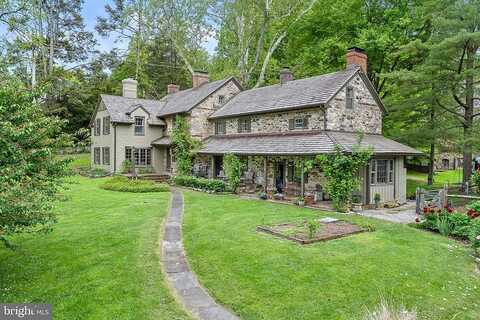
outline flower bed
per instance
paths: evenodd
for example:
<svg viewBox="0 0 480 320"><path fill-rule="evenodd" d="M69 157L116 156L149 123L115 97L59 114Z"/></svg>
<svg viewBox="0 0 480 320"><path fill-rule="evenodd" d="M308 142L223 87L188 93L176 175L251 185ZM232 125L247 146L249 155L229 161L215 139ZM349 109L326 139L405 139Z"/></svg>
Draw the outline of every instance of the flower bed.
<svg viewBox="0 0 480 320"><path fill-rule="evenodd" d="M465 213L458 212L451 207L441 208L436 208L428 207L424 208L424 218L422 219L417 218L417 227L439 233L445 236L451 236L461 240L467 240L471 242L477 256L480 256L480 201L477 201L467 206L468 211Z"/></svg>

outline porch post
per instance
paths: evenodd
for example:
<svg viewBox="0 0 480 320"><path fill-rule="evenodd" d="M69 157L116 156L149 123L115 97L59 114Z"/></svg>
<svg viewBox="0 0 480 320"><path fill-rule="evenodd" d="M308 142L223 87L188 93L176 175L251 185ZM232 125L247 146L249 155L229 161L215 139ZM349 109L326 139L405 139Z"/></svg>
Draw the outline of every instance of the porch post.
<svg viewBox="0 0 480 320"><path fill-rule="evenodd" d="M304 197L304 158L302 158L301 163L301 197Z"/></svg>
<svg viewBox="0 0 480 320"><path fill-rule="evenodd" d="M267 156L265 156L264 161L264 190L266 194L267 192L268 179L267 172Z"/></svg>

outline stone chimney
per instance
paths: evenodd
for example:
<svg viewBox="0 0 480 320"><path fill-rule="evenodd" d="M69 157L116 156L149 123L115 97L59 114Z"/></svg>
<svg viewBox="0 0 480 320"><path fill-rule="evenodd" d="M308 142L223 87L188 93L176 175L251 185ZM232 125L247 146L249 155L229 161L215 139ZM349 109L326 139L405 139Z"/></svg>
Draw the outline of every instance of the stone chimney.
<svg viewBox="0 0 480 320"><path fill-rule="evenodd" d="M368 58L363 49L356 47L352 47L347 50L346 59L347 64L347 68L354 66L359 66L365 74L367 73L367 69L368 63L367 65Z"/></svg>
<svg viewBox="0 0 480 320"><path fill-rule="evenodd" d="M294 80L294 76L292 71L287 67L284 67L280 72L280 83L283 84L284 84L290 81Z"/></svg>
<svg viewBox="0 0 480 320"><path fill-rule="evenodd" d="M167 87L167 94L171 94L176 93L180 91L180 86L175 84L169 84Z"/></svg>
<svg viewBox="0 0 480 320"><path fill-rule="evenodd" d="M137 81L133 79L129 78L122 80L123 90L123 97L130 98L137 98Z"/></svg>
<svg viewBox="0 0 480 320"><path fill-rule="evenodd" d="M203 84L209 82L209 75L207 72L203 71L195 71L192 76L192 87L194 88L198 87Z"/></svg>

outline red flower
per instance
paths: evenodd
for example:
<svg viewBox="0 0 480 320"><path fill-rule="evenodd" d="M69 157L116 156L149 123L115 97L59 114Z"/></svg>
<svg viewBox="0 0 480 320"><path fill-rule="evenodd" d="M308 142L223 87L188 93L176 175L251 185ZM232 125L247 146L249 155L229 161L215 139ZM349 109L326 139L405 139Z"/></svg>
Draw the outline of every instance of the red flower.
<svg viewBox="0 0 480 320"><path fill-rule="evenodd" d="M447 211L450 213L452 213L454 211L453 208L449 207L447 207Z"/></svg>
<svg viewBox="0 0 480 320"><path fill-rule="evenodd" d="M420 218L418 216L415 220L416 223L419 223L420 222Z"/></svg>
<svg viewBox="0 0 480 320"><path fill-rule="evenodd" d="M423 210L424 213L428 213L429 212L429 208L428 207L424 207Z"/></svg>

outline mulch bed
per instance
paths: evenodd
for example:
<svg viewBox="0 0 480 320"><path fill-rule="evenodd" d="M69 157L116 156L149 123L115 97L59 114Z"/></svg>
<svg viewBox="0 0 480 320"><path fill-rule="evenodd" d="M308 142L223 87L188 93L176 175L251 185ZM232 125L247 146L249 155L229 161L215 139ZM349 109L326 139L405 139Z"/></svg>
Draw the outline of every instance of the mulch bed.
<svg viewBox="0 0 480 320"><path fill-rule="evenodd" d="M363 232L368 230L362 228L357 225L345 221L339 220L328 222L321 222L317 220L319 224L319 227L315 235L311 239L308 231L307 222L299 223L285 223L269 226L257 226L257 231L266 233L302 244L310 244L315 242L326 241L343 237Z"/></svg>

